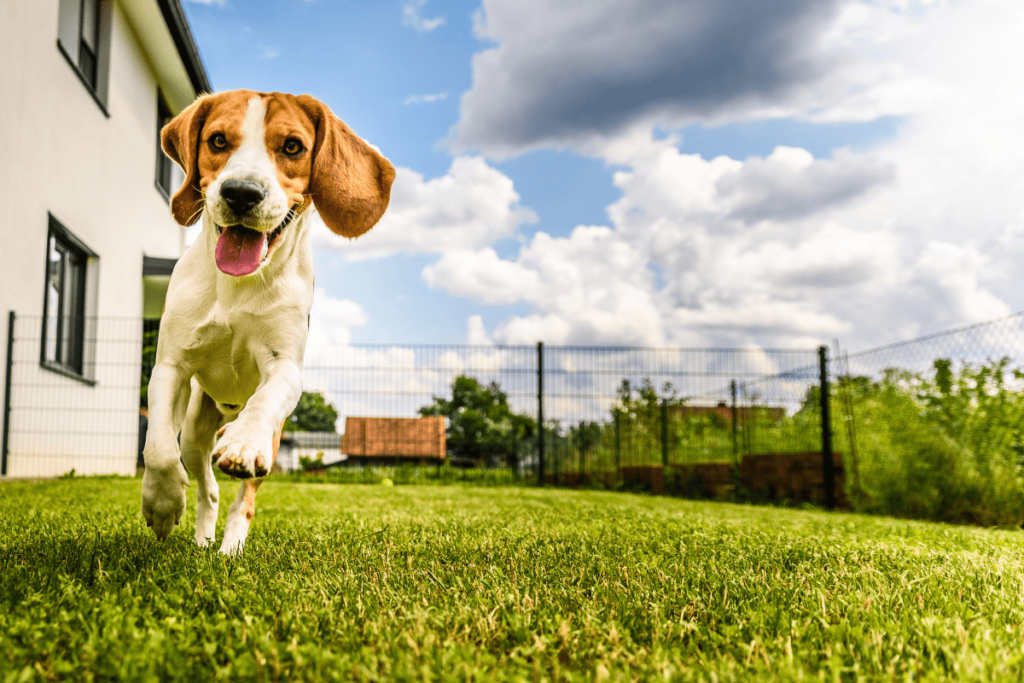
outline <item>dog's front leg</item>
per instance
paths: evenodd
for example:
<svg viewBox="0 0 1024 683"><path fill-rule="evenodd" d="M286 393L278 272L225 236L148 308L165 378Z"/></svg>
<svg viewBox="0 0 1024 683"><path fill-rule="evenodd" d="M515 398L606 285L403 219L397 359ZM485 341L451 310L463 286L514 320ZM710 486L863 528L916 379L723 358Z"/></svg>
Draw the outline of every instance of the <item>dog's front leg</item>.
<svg viewBox="0 0 1024 683"><path fill-rule="evenodd" d="M277 453L277 442L282 423L295 407L301 393L301 368L298 361L277 357L260 364L261 375L264 379L235 420L221 429L221 437L214 448L214 458L217 465L226 474L246 480L229 510L221 549L221 553L234 554L242 551L254 511L255 495L262 478L269 473Z"/></svg>
<svg viewBox="0 0 1024 683"><path fill-rule="evenodd" d="M208 546L214 539L218 513L219 495L219 486L214 476L210 458L217 430L224 418L213 400L202 388L194 377L191 382L191 397L180 439L182 459L189 472L195 477L197 484L197 506L195 536L197 544L202 547Z"/></svg>
<svg viewBox="0 0 1024 683"><path fill-rule="evenodd" d="M181 463L178 444L178 437L186 412L191 392L190 383L190 374L171 363L158 363L153 370L149 387L149 425L144 449L145 471L142 487L142 511L148 526L152 527L158 540L165 540L174 526L178 524L185 508L185 489L188 485L187 475Z"/></svg>
<svg viewBox="0 0 1024 683"><path fill-rule="evenodd" d="M274 452L273 443L275 434L284 420L296 406L301 392L301 367L297 361L278 357L259 364L262 379L258 387L239 414L236 420L221 428L219 440L214 448L214 461L225 474L242 479L259 478L267 475L273 463Z"/></svg>

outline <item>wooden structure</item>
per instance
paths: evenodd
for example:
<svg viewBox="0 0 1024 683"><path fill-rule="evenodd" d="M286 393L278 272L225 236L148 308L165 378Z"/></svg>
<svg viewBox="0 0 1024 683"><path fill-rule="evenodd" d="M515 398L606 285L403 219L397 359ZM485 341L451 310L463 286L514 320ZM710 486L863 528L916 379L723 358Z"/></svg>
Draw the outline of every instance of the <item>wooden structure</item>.
<svg viewBox="0 0 1024 683"><path fill-rule="evenodd" d="M811 451L798 453L776 454L755 454L743 456L739 467L742 480L745 486L770 498L822 504L824 497L824 478L821 451ZM845 476L842 453L835 452L833 456L835 476L836 506L842 509L849 509L849 503L845 494Z"/></svg>
<svg viewBox="0 0 1024 683"><path fill-rule="evenodd" d="M668 469L659 464L622 466L618 471L621 482L627 486L637 486L658 495L670 493L727 499L734 493L737 484L747 489L750 494L772 500L787 500L794 503L805 502L821 505L824 500L824 481L822 455L820 451L755 454L744 455L738 466L726 462L671 465ZM574 487L597 481L603 482L608 489L615 485L615 472L615 471L587 473L567 473L547 476L548 483ZM838 509L849 509L850 505L845 492L845 476L842 453L833 453L833 462L835 467L836 501ZM673 479L671 490L666 476L670 471Z"/></svg>
<svg viewBox="0 0 1024 683"><path fill-rule="evenodd" d="M342 437L340 449L351 460L411 460L440 462L446 458L446 442L445 421L443 417L397 418L357 417L346 417L345 431Z"/></svg>
<svg viewBox="0 0 1024 683"><path fill-rule="evenodd" d="M673 421L692 416L715 415L724 424L730 423L732 419L732 408L724 403L720 403L715 406L691 406L685 405L668 407L668 419ZM785 409L781 407L757 406L737 406L736 411L737 420L741 423L748 423L758 418L765 419L772 422L780 422L785 416Z"/></svg>

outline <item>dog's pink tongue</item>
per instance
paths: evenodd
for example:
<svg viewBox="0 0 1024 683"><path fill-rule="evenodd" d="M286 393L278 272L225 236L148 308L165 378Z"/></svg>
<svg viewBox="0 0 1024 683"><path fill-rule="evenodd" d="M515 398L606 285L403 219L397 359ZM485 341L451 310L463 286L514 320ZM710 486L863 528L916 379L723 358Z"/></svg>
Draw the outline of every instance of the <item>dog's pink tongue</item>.
<svg viewBox="0 0 1024 683"><path fill-rule="evenodd" d="M256 271L260 264L260 258L265 237L264 233L237 225L225 227L219 237L215 252L215 257L218 268L224 273L234 276L241 276L250 274Z"/></svg>

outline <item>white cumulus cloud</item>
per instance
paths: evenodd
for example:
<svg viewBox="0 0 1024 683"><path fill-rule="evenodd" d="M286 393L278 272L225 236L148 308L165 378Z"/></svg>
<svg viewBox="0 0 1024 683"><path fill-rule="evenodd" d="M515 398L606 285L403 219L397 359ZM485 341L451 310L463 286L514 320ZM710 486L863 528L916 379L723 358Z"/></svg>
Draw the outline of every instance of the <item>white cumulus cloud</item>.
<svg viewBox="0 0 1024 683"><path fill-rule="evenodd" d="M316 287L311 311L309 333L307 340L307 347L334 345L347 346L351 341L351 329L367 324L368 317L361 306L353 301L338 299L329 295L322 287Z"/></svg>
<svg viewBox="0 0 1024 683"><path fill-rule="evenodd" d="M519 196L514 189L512 180L491 166L481 157L460 156L455 158L447 175L428 180L411 169L399 167L392 188L389 207L380 223L368 233L353 241L342 240L328 230L318 216L313 222L313 236L318 249L339 249L351 260L381 257L396 253L442 253L450 251L480 248L505 238L512 237L520 226L537 221L536 215L529 209L519 205Z"/></svg>
<svg viewBox="0 0 1024 683"><path fill-rule="evenodd" d="M652 297L653 272L648 271L644 257L605 227L579 226L566 238L554 238L540 231L521 251L516 261L501 260L492 249L449 253L423 271L427 284L454 294L493 303L528 302L541 314L510 318L500 325L492 337L500 343L515 344L537 342L585 344L624 343L639 345L658 345L663 343L657 310Z"/></svg>
<svg viewBox="0 0 1024 683"><path fill-rule="evenodd" d="M812 345L840 336L853 345L873 344L990 318L1021 307L1024 253L1024 92L1012 64L1024 63L1024 4L1014 0L931 0L732 2L647 0L627 5L606 0L572 6L543 0L484 0L476 32L496 44L475 55L473 87L463 96L453 143L500 158L538 147L570 148L616 166L613 182L623 195L608 208L608 226L579 227L564 239L539 233L513 257L501 259L487 244L445 255L423 273L430 285L483 303L528 303L533 310L482 332L499 342L643 343ZM686 152L685 141L660 132L695 122L711 125L776 117L805 122L868 122L891 114L903 117L894 137L863 153L841 148L822 158L796 147L779 147L765 157L708 159Z"/></svg>

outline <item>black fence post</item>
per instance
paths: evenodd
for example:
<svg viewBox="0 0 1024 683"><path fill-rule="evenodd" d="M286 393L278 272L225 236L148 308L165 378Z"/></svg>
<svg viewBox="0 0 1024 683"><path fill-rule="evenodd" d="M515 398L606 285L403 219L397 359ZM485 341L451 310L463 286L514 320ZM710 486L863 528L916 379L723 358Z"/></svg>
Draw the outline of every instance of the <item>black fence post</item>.
<svg viewBox="0 0 1024 683"><path fill-rule="evenodd" d="M662 463L666 469L669 465L669 453L668 430L668 400L663 398L661 405L661 435Z"/></svg>
<svg viewBox="0 0 1024 683"><path fill-rule="evenodd" d="M833 510L836 504L835 487L835 472L833 459L830 411L830 391L828 371L828 350L826 345L819 346L820 398L822 429L822 453L825 496L825 503L828 510Z"/></svg>
<svg viewBox="0 0 1024 683"><path fill-rule="evenodd" d="M2 443L2 451L0 451L0 476L6 476L8 467L9 443L11 404L11 392L13 367L14 336L16 320L16 313L12 309L9 313L7 335L6 367L5 376L3 428Z"/></svg>
<svg viewBox="0 0 1024 683"><path fill-rule="evenodd" d="M731 408L732 445L734 458L735 463L739 463L738 430L737 388L736 379L730 380Z"/></svg>
<svg viewBox="0 0 1024 683"><path fill-rule="evenodd" d="M537 341L538 404L538 482L540 486L546 486L545 469L545 442L544 429L543 396L544 392L543 385L543 341Z"/></svg>

